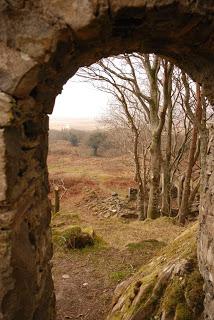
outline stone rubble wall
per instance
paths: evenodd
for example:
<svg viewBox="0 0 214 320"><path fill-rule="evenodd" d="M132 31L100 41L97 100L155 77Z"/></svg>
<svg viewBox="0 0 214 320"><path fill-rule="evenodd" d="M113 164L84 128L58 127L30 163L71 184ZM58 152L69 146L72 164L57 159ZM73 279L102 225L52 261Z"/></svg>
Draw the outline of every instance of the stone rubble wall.
<svg viewBox="0 0 214 320"><path fill-rule="evenodd" d="M214 320L214 124L209 124L209 132L208 147L206 159L206 167L204 170L204 174L201 193L200 220L200 231L198 243L198 253L200 270L202 274L205 281L205 287L204 287L206 295L205 300L205 319Z"/></svg>
<svg viewBox="0 0 214 320"><path fill-rule="evenodd" d="M54 300L50 261L52 255L51 236L49 226L51 213L49 202L47 198L48 186L46 163L47 151L47 139L48 119L46 115L39 112L35 108L35 103L32 99L15 101L12 97L0 92L0 108L1 112L0 123L0 148L1 152L0 169L0 177L1 181L0 188L0 320L14 319L18 320L41 319L54 319Z"/></svg>

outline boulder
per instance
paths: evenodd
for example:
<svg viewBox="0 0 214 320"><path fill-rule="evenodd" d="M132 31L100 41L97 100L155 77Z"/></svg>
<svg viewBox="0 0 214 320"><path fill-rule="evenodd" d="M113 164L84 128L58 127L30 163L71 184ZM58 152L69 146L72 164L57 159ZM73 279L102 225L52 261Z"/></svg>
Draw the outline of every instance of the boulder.
<svg viewBox="0 0 214 320"><path fill-rule="evenodd" d="M196 251L196 243L197 225L196 223L162 250L161 254L153 259L150 263L143 266L138 273L118 286L115 291L111 311L106 320L150 320L154 319L161 320L201 320L203 312L203 302L204 298L203 287L203 280L199 272L198 267Z"/></svg>
<svg viewBox="0 0 214 320"><path fill-rule="evenodd" d="M86 247L87 246L94 246L95 236L94 230L90 227L84 228L82 228L78 226L70 226L64 230L60 236L63 241L63 242L68 249L81 249Z"/></svg>

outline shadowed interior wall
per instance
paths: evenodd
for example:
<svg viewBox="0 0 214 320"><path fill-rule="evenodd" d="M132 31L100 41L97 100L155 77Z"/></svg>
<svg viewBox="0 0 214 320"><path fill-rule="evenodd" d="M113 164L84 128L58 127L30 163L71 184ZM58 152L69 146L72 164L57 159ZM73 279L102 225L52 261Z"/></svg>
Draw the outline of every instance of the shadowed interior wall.
<svg viewBox="0 0 214 320"><path fill-rule="evenodd" d="M60 91L66 80L73 75L80 66L88 65L103 57L120 53L135 51L158 54L168 58L184 70L196 81L202 84L210 101L214 103L214 5L212 0L76 0L40 0L36 1L12 0L0 0L0 180L0 319L9 320L47 320L54 319L54 297L50 262L52 251L49 225L50 221L50 205L48 199L48 179L46 162L48 141L48 119L47 114L52 112L55 97ZM213 244L214 231L209 226L212 215L213 190L210 183L208 187L204 185L202 201L203 205L199 246L200 265L206 286L206 305L207 319L214 319L213 293L214 279L213 263L214 259ZM206 177L203 181L212 181L212 174L208 172L213 165L213 147L209 147L208 162ZM214 131L210 130L210 140Z"/></svg>
<svg viewBox="0 0 214 320"><path fill-rule="evenodd" d="M1 226L0 233L0 295L1 307L0 319L52 319L54 315L54 299L50 268L50 260L52 256L51 236L49 226L51 213L49 202L47 197L48 189L47 169L46 164L48 132L48 117L36 107L32 98L16 101L4 93L0 93L0 105L1 111L0 128L0 148L1 152L0 169L0 197L1 201L0 222Z"/></svg>

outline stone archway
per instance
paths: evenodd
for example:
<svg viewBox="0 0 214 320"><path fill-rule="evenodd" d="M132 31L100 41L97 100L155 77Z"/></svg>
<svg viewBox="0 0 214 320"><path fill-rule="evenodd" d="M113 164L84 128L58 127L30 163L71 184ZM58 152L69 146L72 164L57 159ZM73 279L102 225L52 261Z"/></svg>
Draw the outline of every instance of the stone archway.
<svg viewBox="0 0 214 320"><path fill-rule="evenodd" d="M211 102L214 102L214 5L212 0L91 0L42 0L38 1L12 0L1 0L0 6L0 151L0 270L0 319L9 320L54 320L54 297L50 261L52 254L51 240L49 227L50 217L50 206L47 198L48 190L48 178L46 162L48 141L48 114L52 111L55 97L67 79L73 75L80 66L90 64L102 57L132 51L153 52L171 59L204 86L205 91ZM205 172L201 219L201 230L199 242L199 253L201 270L206 283L206 303L207 319L214 319L214 274L213 261L214 257L213 204L213 143L211 139Z"/></svg>

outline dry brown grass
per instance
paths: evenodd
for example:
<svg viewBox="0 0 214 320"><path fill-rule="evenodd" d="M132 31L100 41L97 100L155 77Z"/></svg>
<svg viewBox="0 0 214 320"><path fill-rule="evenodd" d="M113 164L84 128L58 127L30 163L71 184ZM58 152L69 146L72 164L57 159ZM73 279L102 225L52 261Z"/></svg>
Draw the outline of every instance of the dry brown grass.
<svg viewBox="0 0 214 320"><path fill-rule="evenodd" d="M68 141L62 140L56 140L56 141L49 143L49 156L56 155L56 156L67 155L78 155L79 153L79 149L76 147L72 147L72 146Z"/></svg>
<svg viewBox="0 0 214 320"><path fill-rule="evenodd" d="M81 147L72 147L67 141L58 141L55 143L51 143L50 148L50 152L48 157L48 161L50 180L56 182L63 179L65 185L69 190L68 194L80 194L84 186L91 187L95 187L97 186L105 192L111 193L115 191L123 194L127 193L128 187L135 185L132 172L129 165L129 159L126 157L115 157L111 158L107 157L101 157L83 156L81 153Z"/></svg>
<svg viewBox="0 0 214 320"><path fill-rule="evenodd" d="M71 147L67 142L59 142L52 146L48 159L50 180L56 182L62 180L66 191L61 202L61 211L53 219L53 231L59 231L69 225L79 225L83 227L91 226L106 245L100 246L82 251L74 251L66 252L55 244L54 267L54 272L58 312L57 320L67 319L104 320L110 307L113 291L118 281L125 279L134 273L143 264L148 262L153 256L157 254L163 244L170 242L185 229L174 224L172 219L162 217L156 220L138 221L130 221L119 219L118 217L106 218L96 216L86 204L87 193L94 192L101 198L109 195L114 191L125 196L129 187L134 185L132 172L129 165L129 159L125 157L91 157L82 155L79 148ZM70 276L68 280L63 279L63 273ZM146 240L151 240L148 245L142 245ZM86 288L82 285L87 282Z"/></svg>

